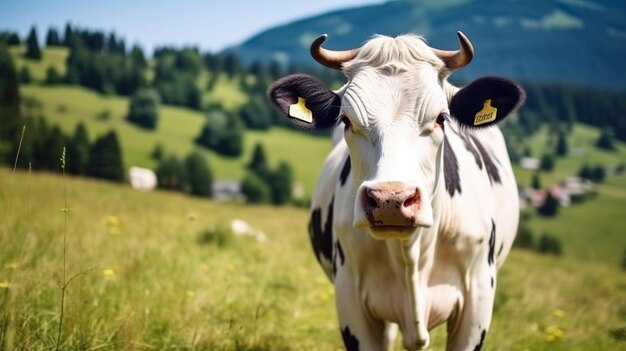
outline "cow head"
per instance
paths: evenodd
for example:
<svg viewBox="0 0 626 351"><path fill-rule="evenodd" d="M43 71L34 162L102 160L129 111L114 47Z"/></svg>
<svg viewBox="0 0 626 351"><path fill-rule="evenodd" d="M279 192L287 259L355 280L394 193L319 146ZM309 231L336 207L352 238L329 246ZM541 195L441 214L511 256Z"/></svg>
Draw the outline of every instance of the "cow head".
<svg viewBox="0 0 626 351"><path fill-rule="evenodd" d="M343 123L344 137L349 149L355 195L354 214L354 227L368 228L375 238L409 238L420 227L428 227L434 224L431 201L440 178L444 136L447 124L453 124L461 131L470 128L484 128L499 122L522 102L524 95L519 85L505 79L492 77L478 79L460 90L447 83L449 73L468 64L473 56L473 48L468 39L458 32L461 48L457 51L447 51L430 48L418 36L406 35L393 38L378 35L358 49L343 51L331 51L320 47L326 36L319 37L311 46L312 56L320 63L330 68L342 70L349 81L336 93L314 77L298 74L285 77L275 82L268 90L269 100L298 128L315 130L332 128L339 123Z"/></svg>

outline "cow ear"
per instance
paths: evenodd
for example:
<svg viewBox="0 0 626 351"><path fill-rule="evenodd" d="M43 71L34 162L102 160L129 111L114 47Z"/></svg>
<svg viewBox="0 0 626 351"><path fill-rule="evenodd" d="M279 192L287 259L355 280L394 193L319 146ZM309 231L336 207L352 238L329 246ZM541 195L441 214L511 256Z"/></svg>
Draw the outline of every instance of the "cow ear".
<svg viewBox="0 0 626 351"><path fill-rule="evenodd" d="M452 99L450 103L450 111L452 116L458 120L460 124L470 128L477 128L486 127L500 122L511 112L523 104L525 97L525 93L520 85L512 81L498 77L485 77L476 80L458 91Z"/></svg>
<svg viewBox="0 0 626 351"><path fill-rule="evenodd" d="M313 77L302 74L294 74L282 78L273 83L268 89L268 98L277 110L289 120L292 124L301 129L314 130L326 130L331 128L337 123L340 107L340 97L332 91L321 81Z"/></svg>

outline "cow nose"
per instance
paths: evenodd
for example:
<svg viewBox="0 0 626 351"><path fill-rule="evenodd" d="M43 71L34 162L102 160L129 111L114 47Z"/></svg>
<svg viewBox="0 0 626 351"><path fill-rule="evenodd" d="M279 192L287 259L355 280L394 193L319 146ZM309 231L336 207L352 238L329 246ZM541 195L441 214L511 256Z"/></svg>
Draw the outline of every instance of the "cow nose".
<svg viewBox="0 0 626 351"><path fill-rule="evenodd" d="M416 226L416 218L421 208L422 198L420 189L415 187L396 182L386 182L368 186L363 189L362 196L362 205L367 218L371 226Z"/></svg>

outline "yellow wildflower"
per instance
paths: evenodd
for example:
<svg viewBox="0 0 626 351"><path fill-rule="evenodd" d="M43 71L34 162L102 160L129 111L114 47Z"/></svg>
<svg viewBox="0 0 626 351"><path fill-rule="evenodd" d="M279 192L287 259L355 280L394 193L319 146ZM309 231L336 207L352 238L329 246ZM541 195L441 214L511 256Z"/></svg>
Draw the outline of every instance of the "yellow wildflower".
<svg viewBox="0 0 626 351"><path fill-rule="evenodd" d="M109 268L107 269L102 270L102 273L105 278L110 279L114 277L115 277L115 271L113 269Z"/></svg>
<svg viewBox="0 0 626 351"><path fill-rule="evenodd" d="M553 316L554 316L558 318L560 318L564 316L565 315L565 311L561 309L558 309L558 308L553 311Z"/></svg>
<svg viewBox="0 0 626 351"><path fill-rule="evenodd" d="M195 292L190 290L186 291L186 296L190 298L194 297L195 296Z"/></svg>
<svg viewBox="0 0 626 351"><path fill-rule="evenodd" d="M10 287L10 283L9 282L5 280L6 281L0 281L0 289L8 289Z"/></svg>
<svg viewBox="0 0 626 351"><path fill-rule="evenodd" d="M115 236L116 236L120 234L120 230L119 227L110 227L109 230L109 234Z"/></svg>
<svg viewBox="0 0 626 351"><path fill-rule="evenodd" d="M559 326L550 325L545 328L544 331L546 335L545 337L546 341L551 342L558 340L562 338L564 334L563 330L558 327Z"/></svg>
<svg viewBox="0 0 626 351"><path fill-rule="evenodd" d="M4 266L8 269L12 269L13 270L17 269L19 265L17 263L13 262L11 263L9 263Z"/></svg>
<svg viewBox="0 0 626 351"><path fill-rule="evenodd" d="M322 301L327 301L330 297L330 295L325 291L323 291L319 293L318 296Z"/></svg>
<svg viewBox="0 0 626 351"><path fill-rule="evenodd" d="M119 221L117 217L112 215L109 215L107 218L107 224L110 226L117 226L119 225Z"/></svg>

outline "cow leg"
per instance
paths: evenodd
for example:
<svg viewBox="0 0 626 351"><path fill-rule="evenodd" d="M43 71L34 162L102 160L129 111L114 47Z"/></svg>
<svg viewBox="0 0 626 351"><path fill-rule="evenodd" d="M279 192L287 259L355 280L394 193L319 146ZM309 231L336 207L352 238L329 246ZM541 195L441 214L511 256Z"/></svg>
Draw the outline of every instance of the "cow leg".
<svg viewBox="0 0 626 351"><path fill-rule="evenodd" d="M389 322L385 322L384 339L385 349L386 351L390 351L394 350L395 342L398 332L398 328L399 328L397 324Z"/></svg>
<svg viewBox="0 0 626 351"><path fill-rule="evenodd" d="M482 262L470 275L469 290L465 292L464 297L463 307L456 310L452 317L447 323L448 332L447 345L446 349L449 351L477 351L481 350L491 322L495 295L496 273L495 265L489 264L485 260L484 265Z"/></svg>
<svg viewBox="0 0 626 351"><path fill-rule="evenodd" d="M386 349L385 330L385 322L375 318L368 313L365 309L361 299L354 285L354 280L348 279L345 268L339 271L335 280L336 296L336 304L341 334L347 351L370 350L374 351L378 350L382 351Z"/></svg>

